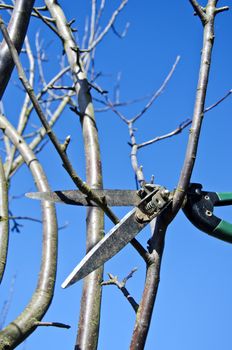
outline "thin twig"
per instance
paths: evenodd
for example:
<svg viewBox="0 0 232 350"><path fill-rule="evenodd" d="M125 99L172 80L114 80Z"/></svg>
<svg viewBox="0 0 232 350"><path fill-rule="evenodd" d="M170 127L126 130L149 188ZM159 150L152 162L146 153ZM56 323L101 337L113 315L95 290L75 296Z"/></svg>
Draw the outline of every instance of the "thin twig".
<svg viewBox="0 0 232 350"><path fill-rule="evenodd" d="M41 17L41 13L39 16L36 12L43 11L47 11L47 9L44 5L44 7L34 7L33 10L35 11L30 14L33 16L39 18ZM3 4L4 3L0 4L0 11L1 9L6 10L13 10L14 8L14 6L13 5ZM47 19L45 20L49 22L53 22L55 21L51 18L46 16L43 16L44 19Z"/></svg>
<svg viewBox="0 0 232 350"><path fill-rule="evenodd" d="M21 136L26 127L27 126L30 114L28 112L30 100L29 96L26 94L22 108L20 113L17 130ZM35 67L35 63L33 55L31 49L28 37L26 35L25 40L25 46L27 55L29 62L29 81L32 87L34 85ZM6 173L6 178L8 179L10 174L14 159L16 151L16 147L14 145L11 149L10 155L7 162Z"/></svg>
<svg viewBox="0 0 232 350"><path fill-rule="evenodd" d="M98 26L104 10L105 6L105 0L101 0L101 3L99 8L98 11L96 18L96 20L95 25L98 30Z"/></svg>
<svg viewBox="0 0 232 350"><path fill-rule="evenodd" d="M71 326L63 323L57 322L45 322L39 321L41 322L35 322L35 326L52 327L56 327L60 328L69 329L71 328Z"/></svg>
<svg viewBox="0 0 232 350"><path fill-rule="evenodd" d="M204 112L205 113L206 113L216 107L228 97L232 94L232 89L230 90L221 98L213 104L205 109Z"/></svg>
<svg viewBox="0 0 232 350"><path fill-rule="evenodd" d="M0 283L1 283L5 269L7 258L8 247L9 233L8 209L8 186L2 161L1 156L0 159Z"/></svg>
<svg viewBox="0 0 232 350"><path fill-rule="evenodd" d="M155 91L150 99L143 109L133 117L130 119L127 118L120 112L115 108L115 104L109 100L109 99L106 95L106 100L107 104L115 114L119 116L120 119L128 125L131 124L135 123L152 105L155 100L162 94L173 74L180 59L180 55L179 57L178 55L169 73L166 77L159 89Z"/></svg>
<svg viewBox="0 0 232 350"><path fill-rule="evenodd" d="M25 98L25 102L21 111L20 116L20 120L18 126L18 133L22 134L26 126L34 107L33 104L28 106L30 99L28 95ZM20 155L14 160L14 152L13 154L14 146L12 150L10 146L6 148L8 151L8 155L6 163L4 167L7 169L6 173L7 177L11 176L20 165L22 165L23 161ZM48 91L49 87L61 78L65 74L71 69L67 66L57 73L36 96L38 100L41 100L42 96ZM70 100L69 95L61 98L64 99L57 108L53 115L53 116L49 122L50 128L54 125L58 119L61 113ZM43 127L37 131L37 137L32 141L30 145L31 149L35 149L45 136L46 132ZM33 71L34 64L32 59L30 59L30 66ZM30 75L30 79L29 82L32 83L34 79L34 76ZM7 145L10 143L8 142L5 135L3 140L7 141ZM29 54L29 47L27 47L27 51ZM25 41L26 46L28 41ZM28 57L32 56L28 54ZM13 160L13 164L9 164L12 162Z"/></svg>
<svg viewBox="0 0 232 350"><path fill-rule="evenodd" d="M108 23L105 27L104 29L92 43L87 49L81 51L91 52L89 51L91 51L95 48L104 37L107 33L114 23L116 19L119 14L123 9L127 3L129 1L127 0L123 0L119 6L114 12L111 17Z"/></svg>
<svg viewBox="0 0 232 350"><path fill-rule="evenodd" d="M155 90L155 92L150 100L142 110L141 112L140 112L132 118L131 118L130 122L134 123L136 121L150 108L153 103L163 92L172 76L180 59L180 56L177 56L176 60L173 65L169 73L160 87L156 92Z"/></svg>
<svg viewBox="0 0 232 350"><path fill-rule="evenodd" d="M19 230L18 227L22 227L23 225L17 223L17 220L26 220L42 224L44 222L40 219L35 218L28 216L13 216L12 214L8 216L9 221L10 220L13 220L14 224L14 225L11 230L14 231L15 229L18 234L20 232L20 228ZM58 231L67 228L68 224L68 221L61 226L58 227ZM9 213L11 213L10 211Z"/></svg>
<svg viewBox="0 0 232 350"><path fill-rule="evenodd" d="M53 31L62 41L62 38L60 34L54 26L55 25L53 25L50 23L51 19L49 19L40 14L40 12L35 8L34 7L34 11L37 16ZM52 21L53 23L53 20Z"/></svg>
<svg viewBox="0 0 232 350"><path fill-rule="evenodd" d="M122 33L120 33L116 30L115 25L111 25L113 26L111 27L115 35L121 39L123 39L127 34L128 30L130 26L130 25L129 21L128 24L127 22L125 28Z"/></svg>
<svg viewBox="0 0 232 350"><path fill-rule="evenodd" d="M96 0L92 0L91 13L90 27L89 44L88 43L89 47L92 43L94 39L95 35L95 29L96 13L96 4L97 6Z"/></svg>
<svg viewBox="0 0 232 350"><path fill-rule="evenodd" d="M7 218L10 220L26 220L35 222L40 223L42 223L42 220L35 218L27 216L13 216L11 215Z"/></svg>
<svg viewBox="0 0 232 350"><path fill-rule="evenodd" d="M183 128L184 129L192 123L192 121L191 119L187 119L187 120L181 123L177 128L170 132L166 134L159 136L158 136L151 140L138 144L137 147L139 149L157 142L174 136L177 135L182 132Z"/></svg>
<svg viewBox="0 0 232 350"><path fill-rule="evenodd" d="M151 140L138 144L137 145L137 149L139 149L141 148L165 139L176 135L182 132L183 128L184 129L192 123L192 119L187 119L181 123L178 127L169 133L157 137ZM206 113L210 111L216 107L220 104L232 94L232 90L229 90L224 96L211 105L209 107L205 108L204 113ZM133 145L131 144L130 144L131 146Z"/></svg>
<svg viewBox="0 0 232 350"><path fill-rule="evenodd" d="M227 11L229 10L229 6L224 6L219 8L218 7L215 11L217 15L218 14L222 12Z"/></svg>
<svg viewBox="0 0 232 350"><path fill-rule="evenodd" d="M76 91L74 90L76 89L72 86L58 85L57 85L51 85L50 84L49 89L60 90Z"/></svg>
<svg viewBox="0 0 232 350"><path fill-rule="evenodd" d="M0 312L0 330L2 330L5 324L10 308L11 304L12 304L13 296L15 288L16 275L14 275L11 280L10 284L10 288L8 294L7 300L4 301L3 306Z"/></svg>
<svg viewBox="0 0 232 350"><path fill-rule="evenodd" d="M108 102L101 100L95 97L93 97L93 100L105 106L106 107L101 108L97 108L96 107L95 112L106 112L114 107L114 108L128 106L132 104L140 102L145 100L152 97L150 96L152 95L141 96L143 97L133 99L126 101L119 101L119 93L117 90L115 93L114 101L110 101L110 104L108 104ZM116 94L117 92L117 96Z"/></svg>
<svg viewBox="0 0 232 350"><path fill-rule="evenodd" d="M52 118L49 121L49 126L52 127L58 120L61 114L66 106L69 102L70 101L70 97L68 94L61 102L53 114ZM36 137L30 142L29 147L33 150L35 150L47 134L46 128L42 127L36 131ZM23 163L23 159L21 155L19 155L14 161L11 170L10 176L12 176L19 168Z"/></svg>
<svg viewBox="0 0 232 350"><path fill-rule="evenodd" d="M126 289L126 284L129 279L133 277L133 275L137 270L137 268L134 268L121 282L119 281L117 276L113 276L112 274L108 273L109 279L110 280L104 281L100 284L103 286L113 285L117 286L120 291L121 291L128 301L136 313L138 310L139 305L135 300L130 294L127 288Z"/></svg>
<svg viewBox="0 0 232 350"><path fill-rule="evenodd" d="M128 125L129 133L131 141L131 155L130 153L132 167L134 171L136 178L141 187L142 187L145 182L146 182L144 176L143 171L143 167L141 166L139 166L137 156L138 147L136 141L134 133L133 123L129 123Z"/></svg>

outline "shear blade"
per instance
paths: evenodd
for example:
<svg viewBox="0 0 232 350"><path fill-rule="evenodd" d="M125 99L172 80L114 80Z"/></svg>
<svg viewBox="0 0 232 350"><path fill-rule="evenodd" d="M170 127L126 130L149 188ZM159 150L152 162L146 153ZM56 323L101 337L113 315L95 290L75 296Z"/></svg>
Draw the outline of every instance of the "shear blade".
<svg viewBox="0 0 232 350"><path fill-rule="evenodd" d="M96 203L88 198L87 196L80 191L76 190L64 190L66 191L43 192L36 192L26 193L26 196L33 199L45 200L53 202L73 205L86 206L96 206ZM106 202L108 206L136 206L141 200L137 193L137 191L133 190L94 190L93 188L92 192L100 197L103 197Z"/></svg>
<svg viewBox="0 0 232 350"><path fill-rule="evenodd" d="M116 254L134 238L149 222L139 223L136 219L135 212L136 214L136 208L135 208L127 214L119 223L110 230L98 244L93 247L82 260L74 269L71 273L62 284L62 288L65 288L84 278L90 273L95 270L102 265Z"/></svg>

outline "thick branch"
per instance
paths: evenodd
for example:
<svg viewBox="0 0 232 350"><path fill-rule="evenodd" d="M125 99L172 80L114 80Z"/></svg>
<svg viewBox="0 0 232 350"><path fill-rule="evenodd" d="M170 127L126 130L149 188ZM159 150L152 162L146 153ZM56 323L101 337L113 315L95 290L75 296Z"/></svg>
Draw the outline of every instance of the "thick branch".
<svg viewBox="0 0 232 350"><path fill-rule="evenodd" d="M185 161L180 178L177 190L175 194L172 215L172 219L179 209L182 203L190 180L196 156L198 143L204 111L205 98L208 81L214 35L214 23L216 0L209 0L206 8L207 22L204 22L204 40L202 54L201 65L195 106L191 131L187 148ZM150 262L147 267L147 272L144 293L139 308L130 348L132 350L144 349L147 335L150 323L159 283L159 277L161 260L164 247L164 239L170 216L164 213L156 219L155 231L151 240L149 249L150 253Z"/></svg>
<svg viewBox="0 0 232 350"><path fill-rule="evenodd" d="M47 0L46 3L51 15L55 20L57 30L63 39L63 44L71 69L75 85L75 89L78 101L81 118L85 148L86 166L86 176L88 185L92 188L102 189L102 173L98 135L94 114L94 110L88 82L86 76L80 56L78 47L73 37L64 14L57 2L53 1ZM103 273L103 268L102 266L84 279L84 283L82 295L78 334L76 342L76 347L82 349L88 350L93 350L97 348L100 319L101 295L101 284ZM87 252L102 238L104 230L104 212L99 208L89 208L87 216ZM96 12L95 2L93 2L92 31L92 36L94 33L93 22L95 22L95 10Z"/></svg>
<svg viewBox="0 0 232 350"><path fill-rule="evenodd" d="M79 107L85 146L87 183L94 188L101 188L102 186L100 154L97 131L91 94L90 93L89 85L77 45L73 37L63 12L59 5L55 1L45 0L50 12L56 23L57 29L62 37L65 52L66 52L73 76L78 103ZM85 279L83 291L79 324L79 330L76 348L93 349L97 347L98 335L99 319L100 315L99 311L101 294L100 283L102 279L102 268L100 268ZM93 247L102 237L103 231L103 213L97 208L92 208L88 211L87 224L87 251ZM141 256L145 256L144 250L140 244L135 240L131 243L139 252ZM94 32L93 24L95 16L95 2L93 2L92 37ZM119 220L111 215L111 218L116 225ZM122 1L122 7L128 1Z"/></svg>
<svg viewBox="0 0 232 350"><path fill-rule="evenodd" d="M160 278L160 269L163 251L164 249L164 242L166 230L166 224L162 220L162 215L157 218L157 220L153 235L153 241L150 242L150 259L147 265L147 270L146 277L145 286L140 304L137 313L136 321L131 342L130 347L131 350L140 350L144 349L149 328L150 324L155 301L158 289Z"/></svg>
<svg viewBox="0 0 232 350"><path fill-rule="evenodd" d="M209 0L206 9L207 22L204 25L204 33L203 44L200 68L199 77L196 96L195 105L193 115L193 119L188 142L184 164L181 173L176 192L175 192L173 204L173 214L178 211L182 203L188 186L190 181L191 176L195 162L200 134L203 119L204 115L204 110L206 94L208 83L211 60L214 38L214 25L216 0Z"/></svg>
<svg viewBox="0 0 232 350"><path fill-rule="evenodd" d="M2 350L15 348L19 344L31 333L35 330L37 321L40 321L46 312L51 302L53 296L56 274L57 250L57 228L56 215L54 205L46 201L42 202L43 222L43 245L41 266L39 276L37 287L30 302L21 314L16 319L0 332L0 349ZM45 175L40 164L31 150L23 139L6 119L5 117L1 116L0 119L0 127L20 152L33 175L38 191L50 191Z"/></svg>
<svg viewBox="0 0 232 350"><path fill-rule="evenodd" d="M198 3L196 0L189 0L194 9L196 13L199 17L201 20L204 26L205 22L206 24L207 18L207 17L204 10Z"/></svg>
<svg viewBox="0 0 232 350"><path fill-rule="evenodd" d="M24 41L29 23L30 18L34 3L34 0L16 0L14 8L8 28L9 33L15 46L18 53L20 52ZM7 44L4 39L0 46L0 100L2 97L9 80L14 67L14 63L9 50Z"/></svg>

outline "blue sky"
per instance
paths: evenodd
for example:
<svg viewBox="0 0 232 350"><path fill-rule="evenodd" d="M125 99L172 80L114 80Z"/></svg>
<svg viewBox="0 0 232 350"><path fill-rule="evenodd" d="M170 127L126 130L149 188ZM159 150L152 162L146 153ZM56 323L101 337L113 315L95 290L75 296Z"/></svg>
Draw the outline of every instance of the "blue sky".
<svg viewBox="0 0 232 350"><path fill-rule="evenodd" d="M171 131L192 114L197 81L202 39L202 29L199 19L194 16L189 1L168 1L158 4L150 0L143 4L137 0L130 1L116 23L119 32L130 22L128 34L122 41L111 32L99 46L96 56L95 69L105 74L98 83L106 90L112 91L118 72L122 72L120 95L122 101L149 95L161 85L179 54L181 59L174 74L165 91L148 112L137 123L136 137L139 143ZM180 211L168 230L162 266L159 291L147 343L145 350L192 349L231 349L232 338L230 328L232 318L231 281L232 245L210 237L196 229ZM59 286L84 255L85 247L85 209L68 206L57 205L59 225L69 222L67 229L59 231L59 257L56 290L52 306L43 320L63 322L71 325L71 329L40 328L18 349L73 349L78 319L82 282L64 290ZM229 97L224 103L205 115L196 163L191 182L201 182L206 190L217 191L232 191L231 180L232 169L230 157L232 121L231 117L232 101ZM19 234L11 233L8 263L1 289L1 306L8 295L12 278L16 274L13 297L7 317L6 324L15 318L27 303L35 287L40 263L41 225L26 221ZM102 156L104 183L105 188L135 189L134 175L130 164L127 127L112 112L96 113ZM134 311L116 288L111 286L103 289L102 315L99 345L100 350L128 349L135 319ZM171 189L176 186L183 161L188 137L188 129L174 138L159 142L140 151L138 157L148 181L153 174L156 182ZM215 26L216 36L206 105L211 105L232 88L231 11L217 16ZM132 268L139 267L127 287L136 300L140 300L144 279L145 268L143 262L129 244L124 250L106 264L105 271L124 278ZM78 173L85 178L82 138L78 118L67 109L55 130L61 140L71 133L70 156ZM59 159L51 145L47 145L39 157L53 189L70 189L74 187L64 170ZM33 46L34 36L38 28L47 48L46 79L59 70L58 56L62 55L62 47L37 19L32 19L29 34ZM77 18L78 38L82 39L84 19L88 11L89 2L60 1L68 19ZM12 122L16 123L23 94L18 88L8 87L4 97L6 114ZM21 198L10 201L10 208L15 215L39 216L39 202ZM33 182L27 169L22 167L13 180L11 186L11 195L19 195L34 189ZM145 101L120 109L129 118L136 114L144 105ZM232 209L228 207L217 211L218 215L232 221ZM151 233L148 227L137 238L145 245ZM105 16L106 21L118 2L114 1L107 5ZM121 218L130 208L120 208L115 211ZM219 1L219 6L230 5L227 1ZM106 230L113 226L106 220ZM38 119L34 116L33 122L39 125ZM17 81L14 74L11 82Z"/></svg>

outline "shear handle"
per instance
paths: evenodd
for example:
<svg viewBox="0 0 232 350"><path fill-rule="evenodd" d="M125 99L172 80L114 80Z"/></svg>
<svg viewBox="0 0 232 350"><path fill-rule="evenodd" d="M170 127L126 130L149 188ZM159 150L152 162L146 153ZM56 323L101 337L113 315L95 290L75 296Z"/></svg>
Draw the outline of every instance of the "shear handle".
<svg viewBox="0 0 232 350"><path fill-rule="evenodd" d="M213 214L214 208L216 206L221 206L232 205L232 193L221 193L202 191L202 184L192 183L189 187L187 195L187 200L183 210L188 219L192 222L192 224L202 231L212 236L230 243L232 243L232 224L226 221L219 218Z"/></svg>

